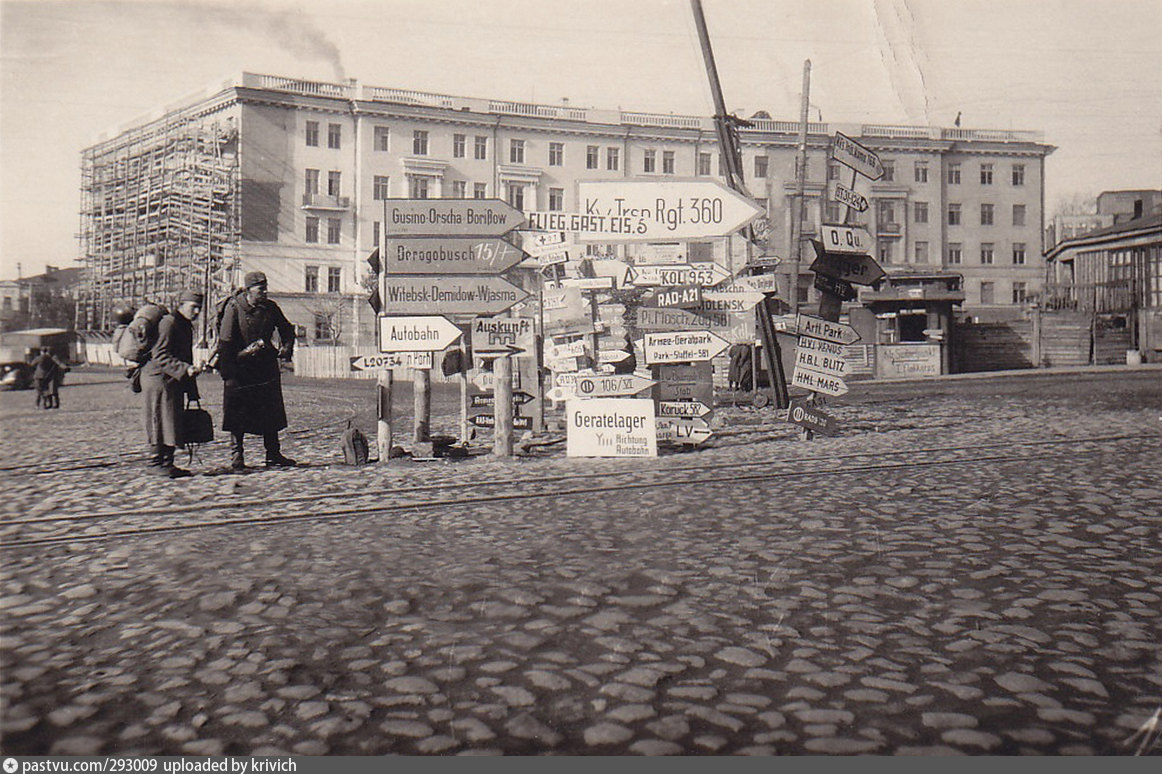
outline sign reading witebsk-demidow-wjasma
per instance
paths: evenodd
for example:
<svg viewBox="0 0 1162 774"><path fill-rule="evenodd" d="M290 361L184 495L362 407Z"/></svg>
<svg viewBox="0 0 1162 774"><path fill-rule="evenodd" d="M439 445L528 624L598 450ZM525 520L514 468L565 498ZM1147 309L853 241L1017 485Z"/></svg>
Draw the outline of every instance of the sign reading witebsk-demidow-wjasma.
<svg viewBox="0 0 1162 774"><path fill-rule="evenodd" d="M567 432L567 455L572 457L657 457L657 444L653 401L628 398L594 398L590 399L571 399L566 402Z"/></svg>

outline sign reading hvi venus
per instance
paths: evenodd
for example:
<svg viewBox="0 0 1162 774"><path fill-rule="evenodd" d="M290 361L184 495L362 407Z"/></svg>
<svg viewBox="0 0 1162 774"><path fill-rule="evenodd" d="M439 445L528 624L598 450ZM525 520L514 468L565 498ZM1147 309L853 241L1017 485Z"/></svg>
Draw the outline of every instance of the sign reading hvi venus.
<svg viewBox="0 0 1162 774"><path fill-rule="evenodd" d="M580 213L542 212L528 213L530 229L572 232L579 241L641 241L652 242L725 236L740 230L764 212L758 205L716 181L697 179L660 181L642 180L581 181L577 184L578 200L581 204Z"/></svg>

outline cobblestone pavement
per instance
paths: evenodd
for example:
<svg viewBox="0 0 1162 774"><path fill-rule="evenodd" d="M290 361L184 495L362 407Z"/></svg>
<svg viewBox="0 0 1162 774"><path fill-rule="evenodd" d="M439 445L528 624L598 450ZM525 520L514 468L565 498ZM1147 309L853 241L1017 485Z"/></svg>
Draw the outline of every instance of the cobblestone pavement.
<svg viewBox="0 0 1162 774"><path fill-rule="evenodd" d="M59 411L36 411L30 393L0 393L0 469L5 477L0 543L68 535L109 537L0 552L0 744L8 754L1120 754L1162 750L1143 730L1162 705L1162 382L1159 370L897 386L860 386L827 408L845 427L842 436L803 442L769 410L727 406L716 412L717 435L709 448L644 460L570 460L559 443L517 459L405 460L358 469L339 466L338 438L347 417L373 430L372 386L289 380L292 429L284 448L306 467L223 476L224 442L206 448L188 480L144 478L136 400L111 372L72 372ZM287 511L323 513L343 503L394 502L416 487L464 502L278 522ZM504 493L569 484L568 497L480 497L499 482ZM437 388L435 432L452 432L455 395ZM193 521L203 529L125 537L108 533ZM257 524L209 525L225 513L254 518ZM217 413L216 384L204 379L208 408Z"/></svg>

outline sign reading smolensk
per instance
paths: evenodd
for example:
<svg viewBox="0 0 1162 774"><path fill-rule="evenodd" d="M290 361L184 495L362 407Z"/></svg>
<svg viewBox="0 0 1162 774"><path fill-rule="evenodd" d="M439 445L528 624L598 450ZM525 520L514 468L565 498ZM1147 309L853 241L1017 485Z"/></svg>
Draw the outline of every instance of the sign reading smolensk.
<svg viewBox="0 0 1162 774"><path fill-rule="evenodd" d="M710 360L728 348L729 344L726 340L707 330L644 333L643 338L644 359L647 364L704 361Z"/></svg>
<svg viewBox="0 0 1162 774"><path fill-rule="evenodd" d="M756 203L713 180L695 179L691 180L618 180L582 181L577 184L581 213L539 212L527 213L531 229L573 232L579 241L658 241L720 237L739 231L764 212Z"/></svg>
<svg viewBox="0 0 1162 774"><path fill-rule="evenodd" d="M451 314L495 314L506 310L528 297L529 293L498 276L443 276L385 275L382 295L383 311L388 314L415 314L428 313Z"/></svg>
<svg viewBox="0 0 1162 774"><path fill-rule="evenodd" d="M498 274L511 268L526 257L526 253L500 238L448 237L388 237L383 262L384 271L388 274Z"/></svg>
<svg viewBox="0 0 1162 774"><path fill-rule="evenodd" d="M461 334L460 328L443 316L421 316L403 317L379 316L379 350L385 352L441 351L458 339Z"/></svg>
<svg viewBox="0 0 1162 774"><path fill-rule="evenodd" d="M502 236L523 224L525 219L522 213L501 200L453 199L386 199L385 204L385 232L393 237L418 235L425 236Z"/></svg>
<svg viewBox="0 0 1162 774"><path fill-rule="evenodd" d="M652 401L629 398L602 398L580 399L574 398L566 401L567 435L567 455L594 457L652 457L657 455L657 436L655 428L654 405Z"/></svg>

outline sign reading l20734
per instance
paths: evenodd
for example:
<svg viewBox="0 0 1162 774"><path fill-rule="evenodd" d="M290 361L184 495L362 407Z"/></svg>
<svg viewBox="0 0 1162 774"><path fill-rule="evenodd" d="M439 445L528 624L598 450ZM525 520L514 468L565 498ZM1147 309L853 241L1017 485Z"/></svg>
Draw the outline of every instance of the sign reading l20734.
<svg viewBox="0 0 1162 774"><path fill-rule="evenodd" d="M502 236L525 223L525 216L506 202L499 200L415 199L385 199L385 232L389 237L404 236Z"/></svg>

